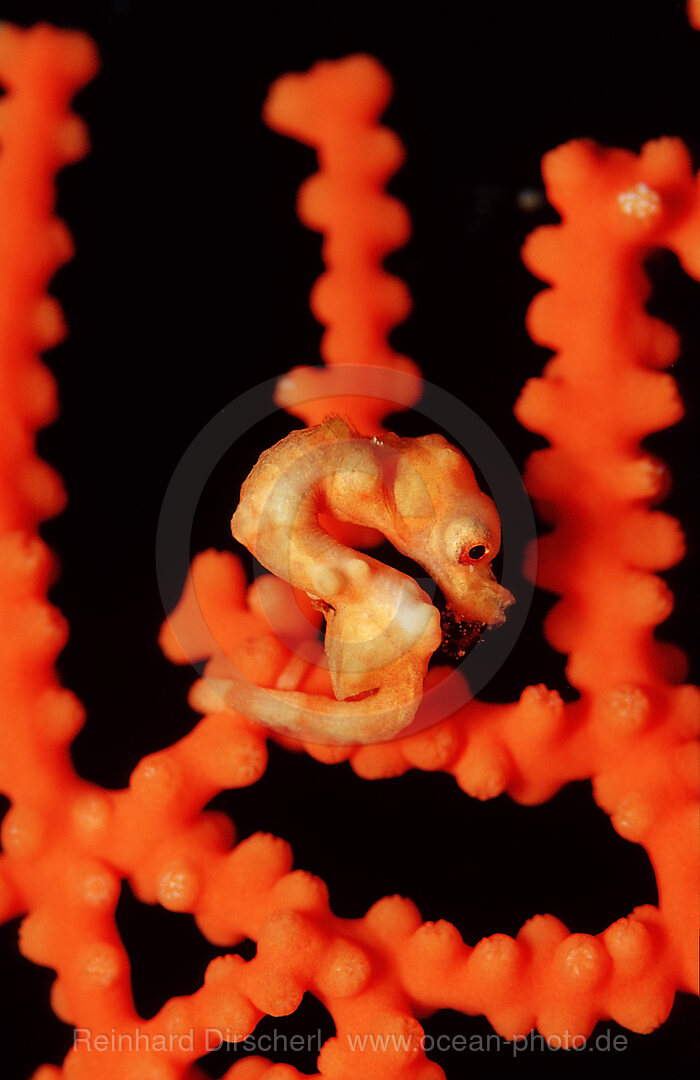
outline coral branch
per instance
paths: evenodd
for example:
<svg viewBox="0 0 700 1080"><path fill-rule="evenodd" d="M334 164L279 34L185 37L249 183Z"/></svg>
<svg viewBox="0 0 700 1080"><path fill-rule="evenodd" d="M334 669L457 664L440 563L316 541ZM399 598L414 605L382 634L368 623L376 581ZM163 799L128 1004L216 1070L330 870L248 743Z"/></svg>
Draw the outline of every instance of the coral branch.
<svg viewBox="0 0 700 1080"><path fill-rule="evenodd" d="M43 25L26 32L4 23L0 37L0 79L10 91L1 103L0 206L0 257L3 273L0 295L0 617L1 634L0 681L3 720L0 785L15 801L2 826L6 853L4 880L11 879L9 910L25 905L31 893L26 867L12 858L11 852L35 854L45 846L45 832L56 835L46 816L68 760L67 745L82 723L82 710L70 693L58 687L52 665L67 638L63 620L45 600L52 564L50 553L35 533L38 524L64 507L64 492L59 476L34 453L34 433L56 415L55 381L36 354L61 341L66 331L59 306L45 291L53 272L72 255L72 244L65 226L53 216L55 170L85 154L88 140L81 120L68 111L68 102L77 89L92 77L97 67L93 45L84 35L62 32ZM43 775L45 788L36 781Z"/></svg>
<svg viewBox="0 0 700 1080"><path fill-rule="evenodd" d="M50 277L72 254L72 242L64 224L52 216L55 170L82 157L88 146L83 122L65 108L71 96L94 72L94 56L88 40L82 35L65 33L43 25L26 32L4 23L0 37L0 79L10 92L0 104L0 135L3 141L0 162L0 206L4 207L0 244L3 284L0 300L0 421L3 435L0 463L0 532L33 528L41 521L59 512L64 504L64 492L57 474L37 458L32 447L35 430L54 419L57 407L54 379L35 354L56 344L66 335L58 303L45 292Z"/></svg>
<svg viewBox="0 0 700 1080"><path fill-rule="evenodd" d="M661 911L681 988L696 985L694 939L698 933L693 900L699 885L698 859L671 859L681 835L692 851L694 781L680 782L673 761L691 759L696 749L689 740L697 733L698 703L696 688L675 686L685 672L684 658L677 648L654 640L653 629L669 615L673 602L669 589L650 571L669 568L683 556L683 536L676 520L651 508L664 491L663 467L639 447L642 437L678 421L683 411L672 377L657 370L672 364L677 352L675 332L643 310L649 289L642 262L656 246L676 251L691 275L698 276L699 197L686 149L677 139L663 139L646 144L640 156L583 142L567 144L546 156L544 166L549 198L564 218L561 225L535 231L525 247L525 259L532 271L554 285L536 298L529 312L529 328L536 341L557 351L541 378L527 384L516 410L525 425L547 436L552 447L531 456L525 480L555 528L542 542L539 565L541 585L563 596L546 621L549 642L569 655L567 673L590 707L589 738L610 741L610 750L601 746L594 770L595 797L623 836L646 845L658 876ZM629 745L621 759L615 735Z"/></svg>
<svg viewBox="0 0 700 1080"><path fill-rule="evenodd" d="M380 420L390 412L414 404L420 392L420 372L412 361L395 353L386 342L389 330L409 314L411 303L405 284L380 268L384 256L407 241L411 227L405 206L382 191L382 187L403 161L403 149L395 133L376 124L391 95L391 82L385 70L371 56L357 55L341 61L319 63L306 73L285 75L272 86L263 115L269 126L316 148L321 171L304 183L298 197L298 213L305 225L324 234L323 257L328 269L316 282L311 297L312 312L327 329L320 349L327 368L296 367L277 382L276 402L313 427L331 414L342 414L361 434L381 434ZM363 393L358 393L355 365L366 365Z"/></svg>
<svg viewBox="0 0 700 1080"><path fill-rule="evenodd" d="M553 447L531 457L525 480L556 527L541 545L540 584L564 596L549 618L547 632L552 645L569 655L568 678L578 688L605 694L612 686L680 678L684 669L676 650L653 641L652 628L667 617L673 604L668 591L650 571L672 567L683 555L683 536L676 521L648 506L661 495L664 480L661 466L638 446L644 436L678 421L683 410L672 377L655 369L671 364L676 354L674 331L643 311L649 289L641 264L653 247L673 244L673 234L697 207L685 148L671 139L648 144L639 159L620 151L601 151L588 143L568 144L545 158L545 170L554 203L564 217L564 224L536 231L525 246L525 260L534 273L556 283L533 301L528 324L535 340L556 350L543 378L528 383L517 407L518 417L529 427L547 436Z"/></svg>

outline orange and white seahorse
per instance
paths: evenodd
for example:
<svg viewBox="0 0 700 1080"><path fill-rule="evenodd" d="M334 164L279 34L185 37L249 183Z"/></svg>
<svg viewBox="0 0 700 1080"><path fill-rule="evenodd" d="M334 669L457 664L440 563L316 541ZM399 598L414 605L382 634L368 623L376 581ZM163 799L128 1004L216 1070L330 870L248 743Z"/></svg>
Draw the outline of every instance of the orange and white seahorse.
<svg viewBox="0 0 700 1080"><path fill-rule="evenodd" d="M389 434L380 440L358 434L339 418L294 432L263 453L243 485L231 526L233 535L273 574L306 592L326 619L325 651L335 699L299 691L261 688L242 676L230 679L217 690L226 701L248 717L295 736L347 743L368 743L395 736L410 724L420 704L428 661L445 638L456 656L462 655L485 628L500 625L514 597L494 579L491 564L500 547L500 520L492 500L479 489L472 468L460 452L438 434L406 439ZM443 618L414 579L339 541L318 520L326 516L379 530L396 549L425 568L446 597Z"/></svg>

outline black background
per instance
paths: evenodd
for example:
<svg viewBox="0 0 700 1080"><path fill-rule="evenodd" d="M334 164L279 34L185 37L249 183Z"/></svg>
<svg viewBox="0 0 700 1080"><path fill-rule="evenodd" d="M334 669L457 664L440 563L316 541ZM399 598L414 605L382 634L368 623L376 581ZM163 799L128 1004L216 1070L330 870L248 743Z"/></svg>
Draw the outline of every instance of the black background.
<svg viewBox="0 0 700 1080"><path fill-rule="evenodd" d="M102 55L102 71L75 103L91 129L92 155L58 178L58 209L76 239L77 256L51 284L72 328L69 339L46 357L61 385L62 417L40 436L40 450L67 480L70 507L43 531L64 565L53 599L70 620L71 640L60 660L62 678L87 704L89 721L73 747L78 773L105 786L122 787L140 757L181 737L196 720L184 700L194 672L171 667L158 652L156 637L163 613L154 573L154 532L165 487L181 455L204 424L240 392L297 364L316 363L321 330L308 311L308 291L321 270L319 237L304 230L294 215L295 190L316 167L313 152L266 130L259 116L267 87L277 75L360 50L376 54L393 76L397 93L384 118L407 145L407 163L390 185L413 215L414 237L386 263L411 286L415 312L391 337L396 347L414 357L430 379L460 397L491 425L519 465L542 442L521 429L510 412L524 379L539 372L547 354L529 341L522 325L527 304L540 286L520 264L519 247L531 227L557 218L552 209L520 210L518 192L540 189L541 154L573 136L636 150L646 138L678 133L700 161L700 36L688 29L682 4L673 2L434 4L412 10L398 3L224 5L205 0L185 10L143 0L66 4L26 0L0 4L2 17L26 26L41 19L93 33ZM535 912L551 911L575 930L597 932L638 904L657 900L653 874L643 850L618 838L584 783L570 785L544 807L521 809L505 797L481 805L463 795L449 776L412 773L395 780L364 783L345 764L327 767L272 746L269 771L256 786L217 797L244 836L266 829L291 841L297 865L326 878L336 913L356 918L381 895L397 892L415 899L425 919L449 918L470 943L498 930L513 933ZM625 1053L436 1054L449 1076L578 1076L601 1071L631 1078L643 1067L694 1077L699 1059L695 1001L681 994L667 1024L648 1037L632 1035ZM130 951L137 1008L150 1017L168 996L195 991L214 949L201 938L190 919L139 904L125 885L118 921ZM646 442L674 467L674 488L665 505L688 525L690 544L697 538L694 477L699 291L668 255L649 260L656 288L650 309L681 328L685 345L675 371L690 414L683 424ZM72 1033L47 1011L52 972L33 967L16 954L16 921L1 928L13 998L4 1016L3 1050L15 1046L19 1059L4 1076L25 1077L43 1060L61 1060ZM241 481L260 451L296 424L283 412L246 436L216 471L202 496L192 549L232 547L227 525ZM539 594L518 648L484 696L511 701L526 682L544 681L571 698L562 660L540 639L538 627L553 598ZM677 610L658 633L691 649L695 616L694 582L688 562L666 575L678 596ZM262 1025L267 1031L333 1030L326 1012L307 995L301 1014ZM487 1034L487 1022L443 1011L424 1023L429 1033ZM234 1056L223 1051L203 1063L208 1075L220 1076ZM314 1055L271 1055L312 1073ZM597 1031L624 1032L606 1022Z"/></svg>

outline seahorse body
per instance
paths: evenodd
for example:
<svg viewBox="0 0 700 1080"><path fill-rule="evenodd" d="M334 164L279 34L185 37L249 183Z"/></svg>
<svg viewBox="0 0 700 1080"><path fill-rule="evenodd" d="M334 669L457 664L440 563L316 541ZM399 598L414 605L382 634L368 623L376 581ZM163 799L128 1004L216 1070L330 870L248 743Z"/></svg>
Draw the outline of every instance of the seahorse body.
<svg viewBox="0 0 700 1080"><path fill-rule="evenodd" d="M444 594L453 625L481 629L501 623L513 596L496 582L490 565L500 546L500 525L494 503L478 488L472 469L462 455L438 434L405 440L392 435L382 441L357 434L341 419L333 418L318 426L294 432L263 453L244 484L231 524L232 533L270 572L304 590L323 611L327 624L325 647L335 699L300 692L263 689L235 678L227 689L227 700L246 714L273 727L300 735L344 742L371 742L394 736L411 722L419 705L429 658L443 640L439 613L415 580L334 538L319 522L319 514L380 530L396 549L416 561L431 575Z"/></svg>

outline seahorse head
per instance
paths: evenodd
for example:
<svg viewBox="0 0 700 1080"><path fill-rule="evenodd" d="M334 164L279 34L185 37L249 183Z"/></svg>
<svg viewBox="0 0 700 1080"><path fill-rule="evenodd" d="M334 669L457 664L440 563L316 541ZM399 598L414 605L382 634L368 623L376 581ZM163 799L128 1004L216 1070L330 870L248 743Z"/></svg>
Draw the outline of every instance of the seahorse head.
<svg viewBox="0 0 700 1080"><path fill-rule="evenodd" d="M426 569L443 593L446 605L442 615L444 646L452 656L460 657L487 627L498 626L504 622L506 610L514 601L512 594L497 582L491 566L500 549L501 535L499 516L493 501L479 487L472 468L464 457L440 435L430 435L419 438L402 440L393 487L398 544L402 550Z"/></svg>

